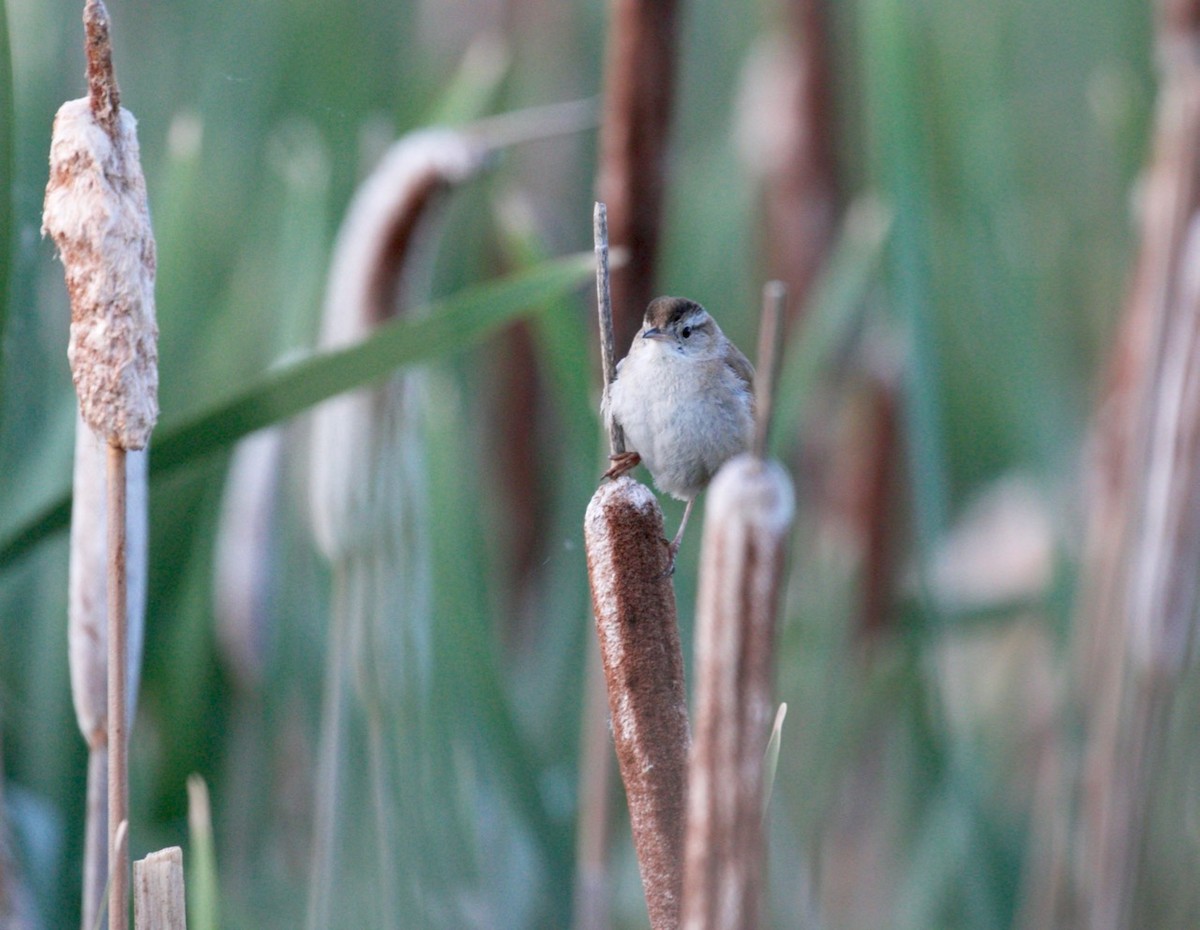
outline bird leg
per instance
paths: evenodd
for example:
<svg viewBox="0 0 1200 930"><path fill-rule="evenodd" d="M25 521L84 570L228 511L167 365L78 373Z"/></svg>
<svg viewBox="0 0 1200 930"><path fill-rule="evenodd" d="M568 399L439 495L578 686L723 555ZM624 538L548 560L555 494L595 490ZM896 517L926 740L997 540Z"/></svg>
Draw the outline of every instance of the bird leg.
<svg viewBox="0 0 1200 930"><path fill-rule="evenodd" d="M666 574L670 575L674 574L676 557L681 544L688 519L695 502L696 497L694 496L688 499L681 521L680 526L674 538L668 545L669 564Z"/></svg>
<svg viewBox="0 0 1200 930"><path fill-rule="evenodd" d="M615 479L621 477L634 469L641 462L640 455L636 452L625 452L609 456L612 464L602 477L609 479Z"/></svg>

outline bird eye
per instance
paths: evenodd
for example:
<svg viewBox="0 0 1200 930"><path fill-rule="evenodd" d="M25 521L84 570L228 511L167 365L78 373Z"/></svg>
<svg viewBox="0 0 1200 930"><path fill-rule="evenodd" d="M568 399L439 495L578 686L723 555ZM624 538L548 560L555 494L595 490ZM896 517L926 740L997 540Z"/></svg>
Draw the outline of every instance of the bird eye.
<svg viewBox="0 0 1200 930"><path fill-rule="evenodd" d="M690 337L692 330L691 326L686 326L681 329L681 334L684 339L686 339Z"/></svg>

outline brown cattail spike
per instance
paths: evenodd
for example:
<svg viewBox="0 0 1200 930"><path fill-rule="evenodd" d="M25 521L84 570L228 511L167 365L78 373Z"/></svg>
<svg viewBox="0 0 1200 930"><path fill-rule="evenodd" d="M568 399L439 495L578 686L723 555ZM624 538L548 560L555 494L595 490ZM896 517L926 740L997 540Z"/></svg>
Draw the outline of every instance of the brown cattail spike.
<svg viewBox="0 0 1200 930"><path fill-rule="evenodd" d="M667 571L668 554L663 542L663 515L650 489L627 476L602 485L591 500L585 518L585 540L596 624L609 699L613 736L626 795L651 925L654 930L673 930L677 927L682 877L682 844L689 739L682 658L673 592Z"/></svg>
<svg viewBox="0 0 1200 930"><path fill-rule="evenodd" d="M102 0L87 0L84 10L89 105L97 123L115 140L118 134L117 123L120 110L120 97L113 66L108 12Z"/></svg>
<svg viewBox="0 0 1200 930"><path fill-rule="evenodd" d="M787 540L793 518L794 498L790 479L778 464L742 454L726 463L710 485L703 539L696 625L696 683L695 738L690 763L682 926L688 930L759 927L764 885L765 849L763 823L764 758L774 707L772 698L773 656Z"/></svg>

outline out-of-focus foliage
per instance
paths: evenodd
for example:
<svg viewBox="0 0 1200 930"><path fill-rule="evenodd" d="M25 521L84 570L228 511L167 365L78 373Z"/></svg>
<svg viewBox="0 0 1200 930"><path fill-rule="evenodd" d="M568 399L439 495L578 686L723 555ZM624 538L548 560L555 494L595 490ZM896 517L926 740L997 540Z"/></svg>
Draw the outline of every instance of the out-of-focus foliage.
<svg viewBox="0 0 1200 930"><path fill-rule="evenodd" d="M831 5L843 186L885 229L883 242L848 228L806 332L786 355L777 439L798 477L800 512L779 661L780 699L789 702L771 803L771 902L779 926L987 928L1012 926L1029 876L1033 805L1046 724L1066 703L1081 443L1130 265L1131 199L1153 98L1148 5L1127 0L929 1L862 0ZM331 241L353 189L390 141L436 117L462 119L599 93L606 24L602 3L253 1L111 0L116 71L139 132L159 250L158 297L162 422L179 423L313 348ZM422 434L432 555L433 669L423 779L412 797L440 808L421 895L451 926L565 926L570 910L580 717L589 620L580 520L600 467L590 299L565 287L529 310L520 333L447 350L427 362ZM210 786L223 927L297 927L304 917L331 580L307 533L307 428L300 418L283 426L266 603L248 657L217 638L212 578L228 454L171 449L180 466L155 484L144 687L132 748L132 854L186 840L187 776L198 771ZM3 350L0 417L0 547L69 485L74 402L65 358L68 311L60 268L38 233L51 119L61 101L83 95L81 4L59 0L6 0L8 44L0 27L0 289ZM779 3L733 4L686 4L660 291L698 298L744 348L752 347L761 278L760 194L738 154L740 78L765 37L781 29ZM0 573L0 719L5 799L46 927L77 922L85 754L72 717L66 662L66 544L58 534ZM590 247L595 132L514 146L483 179L456 191L419 261L424 304L510 271ZM893 543L895 604L885 633L865 648L859 623L861 550L830 497L822 457L853 449L868 358L879 357L900 390ZM538 391L526 408L535 459L514 461L503 408L517 364L535 367ZM632 852L617 809L614 910L619 927L645 922ZM688 650L699 519L675 577ZM356 795L344 807L367 859L375 842L372 800ZM981 511L976 505L1017 486L1025 503ZM1168 888L1181 880L1163 853L1155 881ZM1176 796L1193 763L1184 752L1171 782ZM514 237L513 211L532 220Z"/></svg>

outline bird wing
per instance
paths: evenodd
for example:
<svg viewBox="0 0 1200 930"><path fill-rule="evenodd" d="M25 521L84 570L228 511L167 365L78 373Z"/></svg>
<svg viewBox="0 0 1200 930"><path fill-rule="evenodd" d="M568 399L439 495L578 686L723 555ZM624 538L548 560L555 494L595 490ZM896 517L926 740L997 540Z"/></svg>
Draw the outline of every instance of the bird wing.
<svg viewBox="0 0 1200 930"><path fill-rule="evenodd" d="M730 345L732 351L728 359L729 365L753 394L754 388L754 370L752 365L743 353L735 346Z"/></svg>

